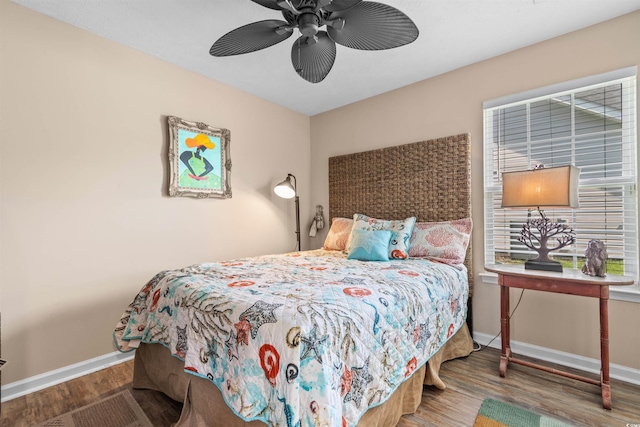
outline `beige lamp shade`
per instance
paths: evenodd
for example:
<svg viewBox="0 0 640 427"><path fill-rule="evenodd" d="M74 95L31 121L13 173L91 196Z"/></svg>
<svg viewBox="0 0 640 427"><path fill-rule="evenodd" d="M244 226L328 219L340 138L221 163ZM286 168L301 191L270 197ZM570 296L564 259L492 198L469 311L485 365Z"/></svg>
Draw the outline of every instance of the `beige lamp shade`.
<svg viewBox="0 0 640 427"><path fill-rule="evenodd" d="M578 182L580 169L575 166L570 165L565 166L522 171L506 172L502 174L503 185L502 202L502 208L537 208L541 207L552 208L578 208Z"/></svg>

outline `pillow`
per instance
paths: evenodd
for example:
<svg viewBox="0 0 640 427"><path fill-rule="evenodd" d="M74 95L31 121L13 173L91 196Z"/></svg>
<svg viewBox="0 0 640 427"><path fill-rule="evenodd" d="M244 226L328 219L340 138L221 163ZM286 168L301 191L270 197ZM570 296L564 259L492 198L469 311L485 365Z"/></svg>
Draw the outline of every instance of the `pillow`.
<svg viewBox="0 0 640 427"><path fill-rule="evenodd" d="M410 240L409 257L425 257L440 262L452 265L461 264L464 262L467 248L469 244L472 227L472 222L471 218L467 218L457 220L441 222L417 222L414 227Z"/></svg>
<svg viewBox="0 0 640 427"><path fill-rule="evenodd" d="M384 220L372 218L361 214L355 214L353 220L353 226L352 235L354 230L385 230L392 231L395 235L393 236L389 246L389 259L406 259L409 255L410 236L417 218L411 217L404 220ZM347 240L347 250L349 250L351 242Z"/></svg>
<svg viewBox="0 0 640 427"><path fill-rule="evenodd" d="M353 224L353 220L348 218L341 218L337 217L332 219L331 227L324 242L323 249L328 250L339 250L343 251L346 250L346 244L352 229Z"/></svg>
<svg viewBox="0 0 640 427"><path fill-rule="evenodd" d="M389 261L389 245L393 232L386 230L353 230L352 234L352 240L350 249L347 258L365 261Z"/></svg>

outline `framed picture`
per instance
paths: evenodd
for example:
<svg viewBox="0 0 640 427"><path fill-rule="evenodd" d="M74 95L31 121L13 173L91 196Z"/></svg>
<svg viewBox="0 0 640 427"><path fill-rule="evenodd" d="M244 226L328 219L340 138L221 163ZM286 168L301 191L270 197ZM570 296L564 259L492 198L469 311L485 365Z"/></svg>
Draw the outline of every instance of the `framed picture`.
<svg viewBox="0 0 640 427"><path fill-rule="evenodd" d="M230 156L230 132L226 129L215 128L200 122L192 122L173 116L168 116L168 122L170 141L169 159L170 167L170 173L169 196L184 196L202 198L230 198L232 194L230 182L231 161Z"/></svg>

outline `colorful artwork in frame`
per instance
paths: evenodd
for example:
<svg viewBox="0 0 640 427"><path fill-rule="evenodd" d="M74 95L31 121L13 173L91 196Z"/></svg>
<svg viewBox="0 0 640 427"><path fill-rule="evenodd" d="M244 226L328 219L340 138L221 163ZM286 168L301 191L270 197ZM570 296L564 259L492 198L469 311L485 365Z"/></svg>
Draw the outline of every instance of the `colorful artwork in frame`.
<svg viewBox="0 0 640 427"><path fill-rule="evenodd" d="M168 120L170 143L169 159L170 165L170 175L169 196L185 196L201 198L231 198L230 173L231 169L230 148L230 130L215 128L200 122L193 122L169 115Z"/></svg>

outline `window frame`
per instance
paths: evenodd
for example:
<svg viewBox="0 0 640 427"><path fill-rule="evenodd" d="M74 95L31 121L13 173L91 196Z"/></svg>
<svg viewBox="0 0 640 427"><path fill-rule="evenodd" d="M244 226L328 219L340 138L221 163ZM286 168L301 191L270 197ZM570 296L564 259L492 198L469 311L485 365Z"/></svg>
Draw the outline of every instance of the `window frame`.
<svg viewBox="0 0 640 427"><path fill-rule="evenodd" d="M631 242L625 241L624 248L633 247L637 259L639 253L638 210L640 203L638 191L639 172L638 167L638 134L637 121L638 107L637 66L611 72L587 77L540 88L495 99L483 103L483 189L485 193L484 202L484 243L485 263L495 263L494 226L494 196L503 190L496 185L495 175L498 171L493 171L494 159L493 124L494 110L523 104L527 107L526 116L528 122L531 118L529 108L534 102L556 96L571 94L572 101L575 94L598 86L602 87L622 82L628 85L628 89L623 92L623 104L627 106L631 113L622 124L622 138L632 138L622 144L630 148L634 154L625 160L630 162L633 174L631 181L624 178L624 174L620 179L622 186L626 186L634 193L635 197L623 196L624 202L632 204L622 208L623 216L626 209L631 208L634 218L623 223L632 225L631 231L624 231L633 235ZM639 278L640 260L636 260L630 271L624 273L636 278L634 286L610 287L611 298L640 303L640 291ZM527 122L526 146L530 148L533 142L530 133L530 128ZM624 249L624 259L633 259L633 254ZM580 185L584 187L594 179L581 179ZM634 95L633 103L629 104L629 99L624 97L628 92ZM484 277L494 277L489 273L483 273ZM573 121L571 135L575 136ZM526 211L522 211L524 219ZM488 281L493 282L495 278Z"/></svg>

